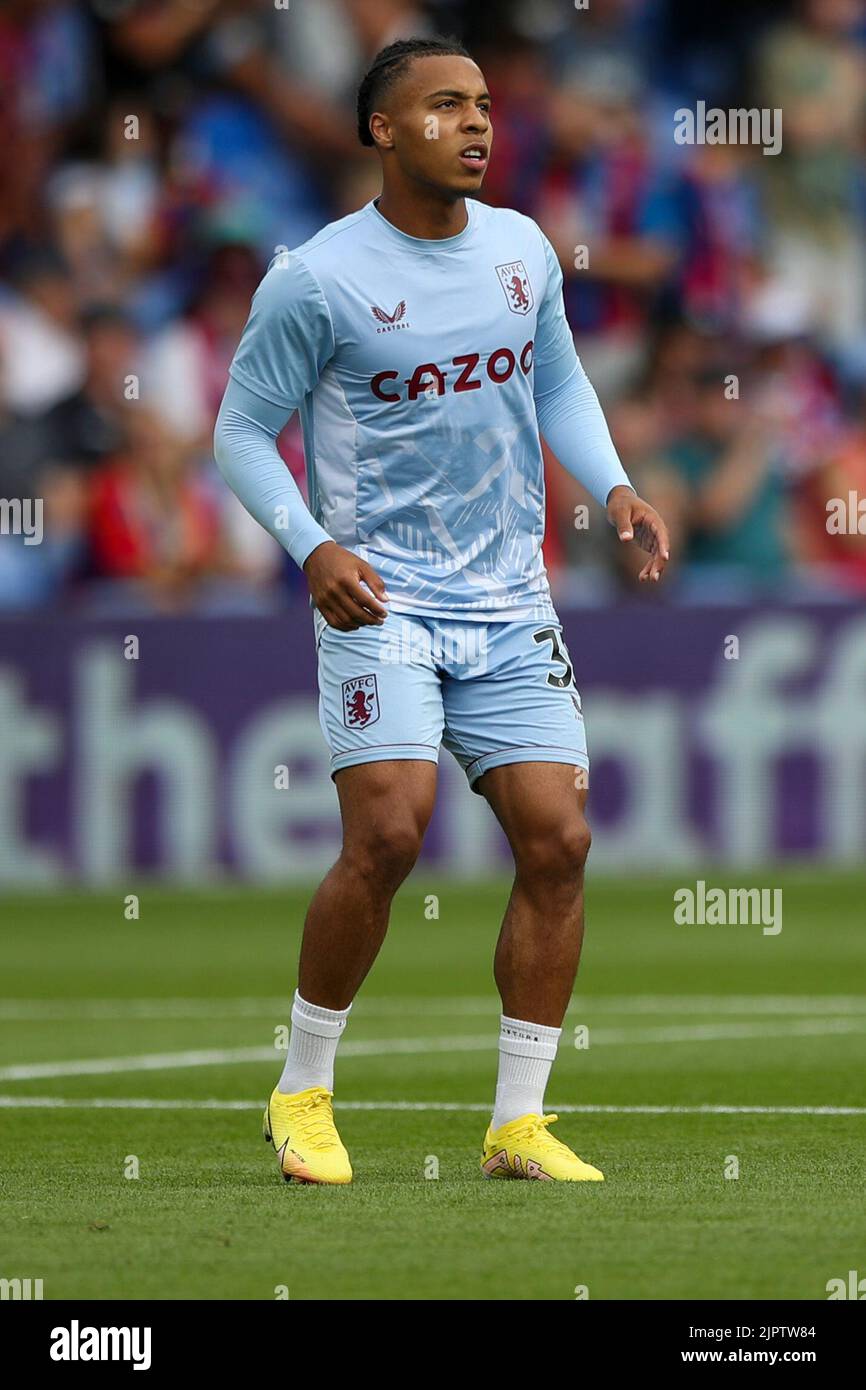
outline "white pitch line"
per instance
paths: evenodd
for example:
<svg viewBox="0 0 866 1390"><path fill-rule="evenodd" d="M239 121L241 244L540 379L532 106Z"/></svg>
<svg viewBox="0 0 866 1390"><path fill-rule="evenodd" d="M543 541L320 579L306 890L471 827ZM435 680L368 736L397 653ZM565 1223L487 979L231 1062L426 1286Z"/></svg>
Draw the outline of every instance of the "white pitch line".
<svg viewBox="0 0 866 1390"><path fill-rule="evenodd" d="M128 999L84 998L68 1000L21 999L10 998L0 999L0 1021L126 1021L132 1018L159 1020L288 1017L292 1003L289 996L272 997L214 998L144 998ZM819 1014L866 1013L866 995L823 996L775 995L736 996L722 995L640 995L575 996L569 1008L569 1016L578 1011L632 1015L636 1013L683 1014ZM499 1008L498 1000L493 995L429 997L402 996L358 998L353 1017L456 1016L495 1016Z"/></svg>
<svg viewBox="0 0 866 1390"><path fill-rule="evenodd" d="M596 997L576 995L569 1006L569 1013L579 1009L589 1009L630 1015L635 1013L686 1014L716 1013L721 1014L817 1014L866 1013L866 995L829 996L769 995L693 995L630 995Z"/></svg>
<svg viewBox="0 0 866 1390"><path fill-rule="evenodd" d="M0 1109L121 1109L164 1111L185 1111L192 1110L234 1112L239 1111L262 1112L263 1101L204 1099L95 1098L21 1097L0 1094ZM673 1105L667 1106L586 1104L582 1105L556 1104L556 1113L571 1114L649 1115L655 1116L682 1115L866 1116L866 1107L824 1106L791 1106ZM339 1101L337 1111L426 1112L490 1113L490 1103L383 1101Z"/></svg>
<svg viewBox="0 0 866 1390"><path fill-rule="evenodd" d="M727 1023L618 1029L593 1027L588 1034L591 1046L641 1045L825 1036L866 1033L866 1019L836 1018L762 1023ZM0 1068L0 1081L51 1079L64 1076L107 1075L130 1072L179 1069L273 1061L277 1050L272 1045L240 1048L203 1049L62 1061L16 1064ZM427 1038L393 1038L362 1040L348 1039L340 1045L340 1060L350 1058L443 1053L461 1053L492 1050L498 1045L495 1029L483 1035Z"/></svg>
<svg viewBox="0 0 866 1390"><path fill-rule="evenodd" d="M854 1034L866 1032L866 1018L819 1018L763 1023L714 1023L674 1026L647 1027L643 1029L590 1027L588 1031L590 1044L610 1045L636 1043L668 1043L737 1040L765 1038L786 1038L840 1034Z"/></svg>
<svg viewBox="0 0 866 1390"><path fill-rule="evenodd" d="M274 1048L250 1047L249 1048L194 1050L183 1052L144 1054L122 1057L80 1059L63 1062L50 1062L13 1065L0 1068L0 1080L10 1081L91 1075L112 1075L120 1072L157 1071L179 1068L192 1068L212 1065L262 1061L274 1058Z"/></svg>
<svg viewBox="0 0 866 1390"><path fill-rule="evenodd" d="M272 1045L241 1048L205 1049L136 1055L121 1057L82 1059L64 1062L49 1062L14 1065L0 1068L0 1080L26 1080L85 1075L106 1075L129 1071L149 1071L274 1061L278 1050ZM479 1037L347 1040L341 1044L340 1059L362 1056L380 1056L397 1053L410 1054L437 1052L460 1052L489 1049L496 1046L496 1036L486 1035Z"/></svg>
<svg viewBox="0 0 866 1390"><path fill-rule="evenodd" d="M716 1014L866 1014L866 994L837 996L825 995L664 995L648 994L597 996L576 994L569 1003L568 1017L584 1012L632 1015L636 1013L683 1014L687 1015ZM355 1004L355 1015L397 1016L425 1014L455 1014L486 1015L499 1010L499 1001L494 997L446 997L425 999L408 996L365 999L362 994Z"/></svg>

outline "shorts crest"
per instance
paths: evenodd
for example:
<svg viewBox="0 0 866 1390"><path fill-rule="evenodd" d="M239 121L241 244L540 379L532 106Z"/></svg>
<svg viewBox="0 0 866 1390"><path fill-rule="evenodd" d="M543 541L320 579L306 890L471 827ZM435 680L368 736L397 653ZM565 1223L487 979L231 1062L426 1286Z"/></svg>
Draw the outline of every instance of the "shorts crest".
<svg viewBox="0 0 866 1390"><path fill-rule="evenodd" d="M380 711L377 680L375 674L368 674L342 682L343 721L346 728L353 729L363 728L377 721L380 716Z"/></svg>

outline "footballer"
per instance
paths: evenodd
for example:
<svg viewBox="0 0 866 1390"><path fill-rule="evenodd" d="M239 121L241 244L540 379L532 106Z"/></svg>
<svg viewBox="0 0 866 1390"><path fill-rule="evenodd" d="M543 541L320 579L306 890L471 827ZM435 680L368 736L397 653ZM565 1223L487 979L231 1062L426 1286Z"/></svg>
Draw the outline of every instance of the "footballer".
<svg viewBox="0 0 866 1390"><path fill-rule="evenodd" d="M488 1178L600 1182L603 1175L552 1134L542 1102L577 970L583 933L583 873L591 836L585 820L587 748L573 666L551 598L542 555L545 503L541 434L559 461L598 500L621 539L646 552L640 579L658 582L669 556L668 532L658 514L636 495L615 451L596 395L577 357L563 307L561 270L550 243L532 218L478 201L492 149L491 99L479 68L457 40L421 38L394 42L375 57L358 90L358 135L382 160L382 194L272 262L259 287L233 361L215 432L215 458L230 487L302 568L310 590L317 650L320 718L339 800L343 838L340 856L314 894L306 916L286 1063L265 1110L264 1128L286 1180L331 1184L350 1183L353 1171L332 1114L335 1060L353 1001L384 940L393 896L415 863L434 805L440 745L452 752L505 831L515 861L514 880L495 951L494 974L501 1000L498 1079L480 1166ZM309 508L277 452L276 439L295 409L301 411Z"/></svg>

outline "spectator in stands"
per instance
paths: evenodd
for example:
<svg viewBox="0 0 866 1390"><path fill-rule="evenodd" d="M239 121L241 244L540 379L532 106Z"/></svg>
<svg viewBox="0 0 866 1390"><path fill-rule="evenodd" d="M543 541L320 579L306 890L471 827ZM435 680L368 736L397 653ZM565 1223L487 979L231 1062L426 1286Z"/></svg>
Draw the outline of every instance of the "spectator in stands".
<svg viewBox="0 0 866 1390"><path fill-rule="evenodd" d="M54 250L28 251L18 260L11 293L0 303L0 392L11 410L26 415L40 414L80 387L85 373L85 356L78 332L76 293L67 268Z"/></svg>
<svg viewBox="0 0 866 1390"><path fill-rule="evenodd" d="M845 351L863 339L866 308L866 285L862 241L864 115L866 111L866 74L862 52L854 41L855 27L863 18L862 0L800 0L795 18L769 32L758 59L760 104L783 111L783 143L780 155L760 161L771 228L770 256L779 274L797 290L805 286L810 292L812 326L819 331L825 343Z"/></svg>
<svg viewBox="0 0 866 1390"><path fill-rule="evenodd" d="M695 407L693 428L673 444L668 453L669 464L679 476L685 495L682 512L686 535L682 563L694 593L706 592L710 585L717 595L730 597L753 590L772 591L784 576L788 560L788 537L785 490L772 430L768 422L746 400L735 396L729 378L743 375L734 370L731 355L706 363L694 377Z"/></svg>
<svg viewBox="0 0 866 1390"><path fill-rule="evenodd" d="M552 158L546 170L534 212L557 251L566 279L566 306L579 352L601 397L621 391L642 365L646 332L653 303L674 271L675 253L666 202L661 195L643 124L637 88L607 84L604 68L595 76L582 74L580 86L566 84L552 92L549 115Z"/></svg>
<svg viewBox="0 0 866 1390"><path fill-rule="evenodd" d="M221 570L223 560L218 516L209 492L192 467L190 447L155 413L139 405L130 408L127 419L127 442L113 462L96 476L93 488L90 533L92 557L96 573L103 578L128 581L137 600L144 598L162 610L172 610L188 602L198 584Z"/></svg>
<svg viewBox="0 0 866 1390"><path fill-rule="evenodd" d="M684 591L709 595L766 586L808 562L837 584L860 583L858 539L829 544L824 524L827 489L862 488L863 418L845 406L866 376L863 0L799 0L787 16L781 0L743 0L724 20L672 0L593 0L589 9L471 0L325 0L282 8L249 0L5 0L0 21L0 497L43 499L46 546L0 536L0 604L53 602L81 576L83 536L90 536L102 579L135 587L136 602L197 602L229 581L243 604L303 579L225 488L210 455L213 416L253 289L277 245L291 247L378 193L377 162L356 143L355 86L372 53L397 36L454 29L477 53L494 92L495 156L482 196L535 217L558 250L576 343L611 420L626 466L682 534ZM545 555L557 586L575 584L575 597L606 597L623 577L603 526L576 530L575 512L586 500L559 469L550 469ZM674 146L671 112L700 98L714 105L783 107L783 152L773 158L739 145ZM298 418L279 438L280 454L304 488ZM724 398L724 378L737 369L736 342L749 348L740 365L741 400ZM124 399L129 376L140 376L140 399Z"/></svg>
<svg viewBox="0 0 866 1390"><path fill-rule="evenodd" d="M129 401L139 397L139 340L129 317L117 306L105 304L91 306L81 317L81 331L85 357L85 377L79 389L62 399L42 417L46 436L45 448L50 461L56 466L72 469L83 475L111 457L122 445Z"/></svg>
<svg viewBox="0 0 866 1390"><path fill-rule="evenodd" d="M805 480L798 496L800 529L805 556L816 569L816 573L836 590L851 594L866 595L866 389L861 388L855 407L855 412L846 429L840 433L819 464Z"/></svg>

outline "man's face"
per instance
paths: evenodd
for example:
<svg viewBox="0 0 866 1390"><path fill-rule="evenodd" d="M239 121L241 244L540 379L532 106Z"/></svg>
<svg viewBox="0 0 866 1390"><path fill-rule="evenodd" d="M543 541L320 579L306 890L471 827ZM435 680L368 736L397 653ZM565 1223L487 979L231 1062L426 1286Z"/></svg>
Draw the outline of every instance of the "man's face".
<svg viewBox="0 0 866 1390"><path fill-rule="evenodd" d="M381 104L386 109L372 118L371 128L378 146L407 178L459 197L478 192L483 182L492 143L491 104L482 73L473 61L462 56L432 56L414 57L406 74L399 78Z"/></svg>

